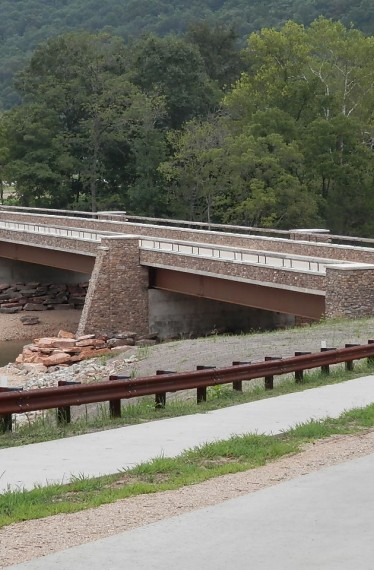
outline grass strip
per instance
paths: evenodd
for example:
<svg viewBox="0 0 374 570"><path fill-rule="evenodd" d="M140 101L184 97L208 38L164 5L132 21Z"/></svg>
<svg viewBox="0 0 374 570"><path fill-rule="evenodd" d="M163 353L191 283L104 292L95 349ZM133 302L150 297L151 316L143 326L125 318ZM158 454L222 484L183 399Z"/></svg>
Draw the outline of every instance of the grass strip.
<svg viewBox="0 0 374 570"><path fill-rule="evenodd" d="M196 405L196 391L191 391L189 395L183 395L177 399L169 398L165 408L155 409L153 397L144 397L136 402L129 401L122 409L122 418L116 419L110 419L107 402L100 405L94 415L85 407L86 412L84 416L68 425L56 425L56 412L52 410L42 413L35 421L33 413L29 422L22 425L16 425L14 431L0 435L0 448L12 447L78 435L91 432L147 422L168 418L207 412L218 409L314 388L329 384L335 384L365 375L374 374L374 365L364 359L356 363L354 372L346 372L343 365L334 365L327 376L318 369L305 373L303 383L295 383L293 376L287 376L275 378L275 385L273 390L265 390L262 382L256 381L243 382L245 391L241 392L234 391L231 385L217 385L207 389L208 401Z"/></svg>
<svg viewBox="0 0 374 570"><path fill-rule="evenodd" d="M255 435L236 436L224 441L220 441L193 448L174 458L159 457L151 461L113 475L90 479L82 475L75 478L70 484L38 487L31 491L21 490L5 492L0 498L0 527L22 521L41 518L60 513L66 513L79 511L141 494L177 489L183 486L195 484L218 476L256 468L286 455L300 452L305 443L338 434L349 434L356 433L374 426L374 404L365 408L348 411L336 419L329 418L302 424L283 434L275 436Z"/></svg>

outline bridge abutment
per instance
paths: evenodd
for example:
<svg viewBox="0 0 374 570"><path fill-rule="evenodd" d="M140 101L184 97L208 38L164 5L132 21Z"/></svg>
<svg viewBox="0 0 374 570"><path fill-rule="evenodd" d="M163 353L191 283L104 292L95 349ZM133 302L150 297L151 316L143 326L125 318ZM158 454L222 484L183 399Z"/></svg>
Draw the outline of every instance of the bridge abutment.
<svg viewBox="0 0 374 570"><path fill-rule="evenodd" d="M326 318L349 317L355 318L366 317L372 317L374 314L374 265L362 264L349 265L337 264L326 267L326 283L325 314Z"/></svg>
<svg viewBox="0 0 374 570"><path fill-rule="evenodd" d="M196 297L184 294L154 289L149 289L149 326L151 331L157 331L158 337L162 340L173 338L185 338L211 334L218 332L237 333L247 333L257 330L271 330L295 325L295 318L290 315L232 304L209 299Z"/></svg>

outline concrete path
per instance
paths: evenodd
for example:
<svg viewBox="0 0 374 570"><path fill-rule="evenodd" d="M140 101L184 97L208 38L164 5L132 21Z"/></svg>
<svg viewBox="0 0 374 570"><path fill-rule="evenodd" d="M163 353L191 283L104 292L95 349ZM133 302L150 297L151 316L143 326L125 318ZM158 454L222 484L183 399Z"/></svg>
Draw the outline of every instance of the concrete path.
<svg viewBox="0 0 374 570"><path fill-rule="evenodd" d="M65 570L70 567L76 570L101 570L105 568L112 570L163 570L167 569L192 570L203 568L207 570L351 570L355 568L362 570L372 570L374 566L374 520L372 509L374 502L374 486L371 481L374 468L374 454L302 477L211 507L169 519L91 543L8 568L15 570Z"/></svg>
<svg viewBox="0 0 374 570"><path fill-rule="evenodd" d="M123 469L159 456L174 456L191 447L216 440L229 438L232 434L257 433L276 434L313 418L338 417L344 410L365 406L374 402L374 376L369 376L341 383L215 411L204 414L175 418L75 437L26 446L0 450L0 492L18 488L30 489L37 485L44 485L56 482L68 482L72 477L91 476L115 473Z"/></svg>

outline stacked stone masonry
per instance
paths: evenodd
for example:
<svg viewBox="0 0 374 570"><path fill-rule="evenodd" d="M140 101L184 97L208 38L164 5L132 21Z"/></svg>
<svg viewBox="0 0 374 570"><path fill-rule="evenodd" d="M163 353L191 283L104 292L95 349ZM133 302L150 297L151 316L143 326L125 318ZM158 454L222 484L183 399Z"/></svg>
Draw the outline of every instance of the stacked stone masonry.
<svg viewBox="0 0 374 570"><path fill-rule="evenodd" d="M88 283L83 283L74 285L70 284L42 283L38 282L28 282L30 283L0 284L0 313L18 313L22 311L31 312L37 312L54 309L80 309L84 306Z"/></svg>
<svg viewBox="0 0 374 570"><path fill-rule="evenodd" d="M321 291L325 290L326 282L324 275L307 274L294 270L282 270L256 265L227 262L223 260L214 260L176 254L166 252L140 251L140 261L143 266L158 266L173 269L177 268L192 272L196 271L200 273L233 277L235 276L250 281L272 283L300 289L311 289Z"/></svg>
<svg viewBox="0 0 374 570"><path fill-rule="evenodd" d="M336 317L349 317L356 318L374 315L374 267L363 269L358 268L350 270L341 268L329 267L327 270L327 281L325 305L325 313L327 318Z"/></svg>
<svg viewBox="0 0 374 570"><path fill-rule="evenodd" d="M140 265L139 258L139 239L130 237L128 238L103 238L96 261L95 267L91 277L85 305L78 330L79 334L101 331L107 333L114 333L129 327L138 334L146 334L148 330L148 269Z"/></svg>
<svg viewBox="0 0 374 570"><path fill-rule="evenodd" d="M337 245L323 242L307 241L302 241L291 239L263 237L256 235L245 236L237 234L161 226L123 222L83 219L85 218L68 218L61 216L39 215L23 213L17 213L0 211L0 220L19 222L53 225L64 227L72 227L107 232L117 232L129 235L140 235L158 237L162 238L220 245L298 255L355 262L374 263L374 249L372 248Z"/></svg>

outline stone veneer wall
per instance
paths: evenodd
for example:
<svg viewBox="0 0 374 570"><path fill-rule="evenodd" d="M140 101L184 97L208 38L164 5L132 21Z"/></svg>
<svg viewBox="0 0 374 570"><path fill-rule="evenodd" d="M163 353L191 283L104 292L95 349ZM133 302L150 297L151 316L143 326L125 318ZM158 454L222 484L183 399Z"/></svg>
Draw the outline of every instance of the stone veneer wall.
<svg viewBox="0 0 374 570"><path fill-rule="evenodd" d="M33 233L20 230L13 230L0 228L0 241L21 243L21 244L49 249L60 250L65 252L80 253L86 253L89 255L95 255L99 242L97 242L86 240L78 240L74 237L58 236L43 234Z"/></svg>
<svg viewBox="0 0 374 570"><path fill-rule="evenodd" d="M373 316L374 314L374 265L363 267L358 265L349 267L336 265L337 266L328 266L326 274L326 289L325 314L327 318L338 317L351 317L355 318Z"/></svg>
<svg viewBox="0 0 374 570"><path fill-rule="evenodd" d="M90 281L85 304L78 329L78 334L101 333L107 334L126 331L132 331L140 335L149 333L148 316L148 269L141 266L139 262L139 236L124 236L103 238L101 247L99 247L95 265Z"/></svg>
<svg viewBox="0 0 374 570"><path fill-rule="evenodd" d="M63 227L73 227L91 229L97 231L107 231L120 232L124 234L131 234L161 237L169 239L182 240L207 243L253 249L340 260L357 262L374 263L374 248L358 247L343 245L335 245L327 243L316 243L312 241L301 241L294 239L273 238L254 235L245 236L237 234L200 230L193 230L185 228L179 228L122 222L94 220L79 218L29 214L25 213L12 213L0 210L0 220L7 220L17 222L34 223L56 225ZM310 238L306 235L306 240Z"/></svg>
<svg viewBox="0 0 374 570"><path fill-rule="evenodd" d="M190 272L196 271L218 275L234 276L253 281L273 283L295 288L310 289L324 291L326 286L325 275L321 274L305 273L301 271L283 268L281 270L267 267L241 263L233 263L230 261L207 259L192 256L175 254L167 252L157 252L146 250L140 250L140 262L145 265L152 266L156 266L173 269L180 268Z"/></svg>

